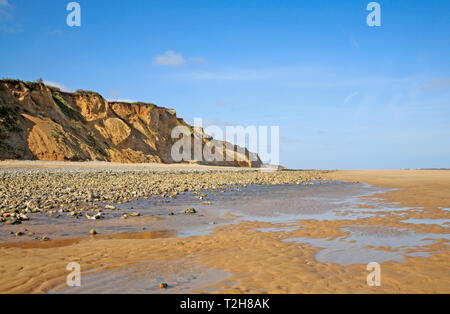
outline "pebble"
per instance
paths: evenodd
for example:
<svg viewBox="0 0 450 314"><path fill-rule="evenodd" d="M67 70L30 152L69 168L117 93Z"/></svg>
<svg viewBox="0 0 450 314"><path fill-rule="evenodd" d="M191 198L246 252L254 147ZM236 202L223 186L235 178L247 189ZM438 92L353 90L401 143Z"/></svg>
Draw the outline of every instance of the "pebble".
<svg viewBox="0 0 450 314"><path fill-rule="evenodd" d="M196 209L192 208L190 208L188 209L180 212L183 214L195 214L197 213Z"/></svg>
<svg viewBox="0 0 450 314"><path fill-rule="evenodd" d="M117 204L127 203L133 200L164 195L164 202L170 202L170 199L189 191L195 192L199 199L205 201L204 205L210 205L209 201L206 201L207 195L199 191L212 191L212 194L221 193L251 184L284 184L309 182L313 179L320 180L320 171L295 171L261 172L257 170L204 170L160 171L131 166L123 169L113 169L106 167L90 168L78 167L56 168L37 168L33 169L17 167L0 169L0 224L6 224L11 225L29 221L36 214L50 215L55 219L61 215L65 214L77 219L100 208L112 211L118 210ZM102 217L97 214L93 216L89 215L93 220ZM189 209L186 213L192 213Z"/></svg>
<svg viewBox="0 0 450 314"><path fill-rule="evenodd" d="M92 220L96 220L102 218L102 213L98 213L98 214L92 216L86 213L85 215L87 219Z"/></svg>

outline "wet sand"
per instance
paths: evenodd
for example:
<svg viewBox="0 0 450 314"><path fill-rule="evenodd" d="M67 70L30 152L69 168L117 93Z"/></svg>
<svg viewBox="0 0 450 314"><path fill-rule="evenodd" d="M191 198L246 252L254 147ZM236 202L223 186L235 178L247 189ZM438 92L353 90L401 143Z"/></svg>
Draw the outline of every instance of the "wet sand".
<svg viewBox="0 0 450 314"><path fill-rule="evenodd" d="M327 178L335 180L358 181L365 182L374 186L398 189L384 194L381 199L391 203L399 202L405 206L419 206L434 212L437 208L450 208L450 170L362 170L360 171L341 171L331 172L326 175Z"/></svg>
<svg viewBox="0 0 450 314"><path fill-rule="evenodd" d="M207 206L198 201L199 216L179 216L174 219L188 219L197 234L184 230L182 221L171 223L165 215L162 220L142 217L133 222L119 236L102 234L96 237L76 237L78 229L64 237L47 242L7 241L0 245L0 293L30 293L61 292L66 293L119 292L155 293L162 292L155 288L159 281L168 281L170 289L166 293L204 292L211 293L449 293L450 264L449 241L450 228L448 224L450 203L450 171L340 171L325 174L328 179L365 182L371 185L360 183L318 182L314 185L250 186L242 191L227 192L212 199L212 205ZM71 262L80 262L85 283L78 291L63 286L68 273L65 266ZM382 274L382 287L369 287L366 283L366 261L380 262ZM116 291L117 284L127 287L126 291ZM148 230L140 232L126 232L144 227ZM177 226L171 234L169 226ZM128 206L142 206L131 202ZM209 224L214 219L217 225ZM117 221L111 218L114 225Z"/></svg>

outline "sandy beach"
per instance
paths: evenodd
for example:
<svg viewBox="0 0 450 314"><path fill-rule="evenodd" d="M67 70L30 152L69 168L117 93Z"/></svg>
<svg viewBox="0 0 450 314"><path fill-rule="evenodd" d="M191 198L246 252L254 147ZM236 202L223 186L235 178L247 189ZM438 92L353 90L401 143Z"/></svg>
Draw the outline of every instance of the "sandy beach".
<svg viewBox="0 0 450 314"><path fill-rule="evenodd" d="M303 310L302 294L450 294L450 145L450 57L450 1L111 1L34 1L0 0L0 42L4 42L0 57L0 294L10 299L12 294L61 295L146 295L147 301L170 311L279 311L285 307Z"/></svg>
<svg viewBox="0 0 450 314"><path fill-rule="evenodd" d="M40 207L40 212L26 212L30 219L17 224L0 224L0 293L311 293L449 293L450 263L449 239L450 229L450 171L338 171L330 172L282 171L267 173L251 170L230 171L206 169L199 171L166 169L156 172L153 167L138 172L131 166L115 166L124 169L112 173L79 165L66 166L45 164L28 172L26 164L1 164L2 183L9 182L10 176L38 179L48 189L58 180L62 187L54 197L61 198L46 209L45 193L38 189L38 196L31 191L17 192L31 181L16 180L18 187L2 186L3 200L25 197L42 202L23 209ZM87 193L66 204L64 190L70 190L72 184L83 182L85 175L99 186L104 179L103 188L88 195L96 186L79 188ZM67 263L78 262L82 270L82 287L66 287ZM369 287L366 282L368 262L380 262L383 283L378 287ZM98 193L120 193L120 199L102 199ZM103 213L100 220L88 220L86 214ZM158 288L159 282L167 282L169 286L165 291ZM195 214L183 213L189 208L195 208ZM70 215L74 210L81 214L77 219ZM89 236L90 229L95 229L99 235ZM107 203L116 209L106 210ZM50 241L41 241L45 235Z"/></svg>

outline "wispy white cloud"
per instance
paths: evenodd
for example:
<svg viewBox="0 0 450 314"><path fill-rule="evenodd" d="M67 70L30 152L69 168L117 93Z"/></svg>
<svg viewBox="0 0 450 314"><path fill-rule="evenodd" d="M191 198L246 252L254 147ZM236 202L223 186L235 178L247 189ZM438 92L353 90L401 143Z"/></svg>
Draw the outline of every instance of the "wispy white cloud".
<svg viewBox="0 0 450 314"><path fill-rule="evenodd" d="M230 81L251 81L262 80L270 78L271 74L267 72L263 71L253 70L247 70L243 69L241 70L237 70L221 71L214 72L216 71L200 71L182 74L186 78L190 78L196 80L207 80Z"/></svg>
<svg viewBox="0 0 450 314"><path fill-rule="evenodd" d="M303 80L299 80L293 81L288 84L291 86L312 88L317 87L327 87L331 88L338 87L361 87L359 86L369 87L373 88L379 86L391 86L389 87L398 86L409 87L416 83L416 78L412 77L403 77L381 76L361 76L355 75L350 77L350 76L343 74L336 76L325 76L321 78L317 77L309 79Z"/></svg>
<svg viewBox="0 0 450 314"><path fill-rule="evenodd" d="M162 54L155 57L153 61L153 65L159 66L178 67L185 65L189 63L200 63L205 62L205 59L201 57L194 57L186 58L180 53L175 52L171 50L168 50Z"/></svg>
<svg viewBox="0 0 450 314"><path fill-rule="evenodd" d="M10 8L13 6L7 1L9 0L0 0L0 7L5 7Z"/></svg>
<svg viewBox="0 0 450 314"><path fill-rule="evenodd" d="M17 19L15 16L14 12L16 8L12 5L10 4L8 0L0 0L0 31L8 33L20 33L24 31L24 28L22 24L18 23L17 24Z"/></svg>
<svg viewBox="0 0 450 314"><path fill-rule="evenodd" d="M160 66L164 66L177 67L186 64L186 61L182 54L174 52L175 51L169 50L164 53L164 54L156 56L153 62L154 65Z"/></svg>
<svg viewBox="0 0 450 314"><path fill-rule="evenodd" d="M285 67L252 68L234 67L230 67L201 71L190 71L174 74L179 77L185 79L202 80L209 81L207 80L216 81L258 81L283 78L284 79L292 79L304 76L306 77L319 72L322 73L325 69L320 66L287 66Z"/></svg>
<svg viewBox="0 0 450 314"><path fill-rule="evenodd" d="M7 1L9 0L0 0L0 21L5 19L9 17L10 16L10 12L12 8L12 5Z"/></svg>
<svg viewBox="0 0 450 314"><path fill-rule="evenodd" d="M61 91L66 92L72 92L72 90L65 85L56 82L45 80L43 82L45 85L55 87L60 89Z"/></svg>
<svg viewBox="0 0 450 314"><path fill-rule="evenodd" d="M347 104L350 100L358 95L358 92L353 92L344 99L344 104Z"/></svg>
<svg viewBox="0 0 450 314"><path fill-rule="evenodd" d="M417 83L418 78L414 77L373 76L350 75L346 69L319 65L294 65L289 66L262 68L225 68L206 71L187 71L169 74L172 77L189 80L214 81L264 81L271 82L288 87L299 88L323 88L358 87L367 87L371 88L379 86L402 87L409 87Z"/></svg>

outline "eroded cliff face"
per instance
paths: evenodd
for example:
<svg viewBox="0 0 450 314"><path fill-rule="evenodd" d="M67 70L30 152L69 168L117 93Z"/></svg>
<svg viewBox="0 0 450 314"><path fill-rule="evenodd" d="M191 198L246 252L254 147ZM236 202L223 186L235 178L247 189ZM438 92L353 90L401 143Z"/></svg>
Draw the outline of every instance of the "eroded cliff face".
<svg viewBox="0 0 450 314"><path fill-rule="evenodd" d="M171 139L172 129L177 126L184 126L189 129L191 141L202 132L195 129L176 116L176 111L145 103L108 102L100 94L81 90L74 93L65 93L56 88L33 82L24 82L17 80L0 80L0 159L15 159L65 161L86 161L95 160L128 163L173 163L171 152L172 146L178 139ZM262 164L258 157L255 162L249 159L250 154L246 149L244 154L235 153L235 161L203 161L199 163L213 165L258 167ZM212 139L206 136L202 141L202 145L211 145ZM225 142L220 142L225 153L227 150ZM232 150L238 151L235 145ZM238 154L242 160L238 162Z"/></svg>

